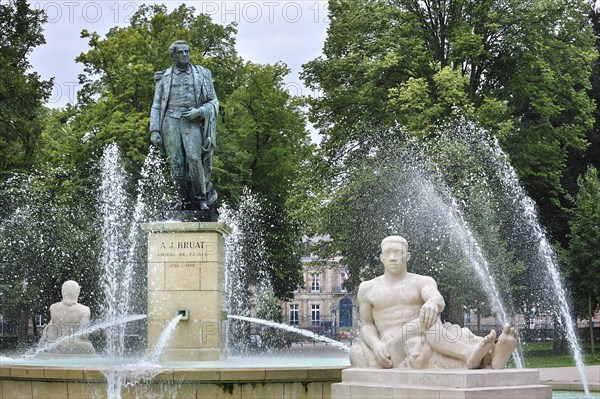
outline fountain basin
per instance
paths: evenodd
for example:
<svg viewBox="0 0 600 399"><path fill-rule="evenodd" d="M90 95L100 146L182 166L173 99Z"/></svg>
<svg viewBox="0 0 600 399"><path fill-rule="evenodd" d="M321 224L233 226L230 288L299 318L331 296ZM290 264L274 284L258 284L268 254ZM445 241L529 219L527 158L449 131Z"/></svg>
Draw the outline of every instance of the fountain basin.
<svg viewBox="0 0 600 399"><path fill-rule="evenodd" d="M185 362L164 366L132 364L119 367L124 374L130 371L138 382L133 385L126 383L121 392L121 398L157 397L184 398L296 398L327 399L331 397L331 384L340 382L342 369L348 365L299 366L283 367L277 364L268 365L270 358L254 358L254 365L251 369L248 362L234 363L217 368L209 362ZM7 364L3 361L0 367L0 398L6 399L17 398L57 398L64 399L107 398L107 385L105 376L111 369L105 366L82 367L75 365L45 365L40 362L36 364ZM140 378L145 373L148 378Z"/></svg>

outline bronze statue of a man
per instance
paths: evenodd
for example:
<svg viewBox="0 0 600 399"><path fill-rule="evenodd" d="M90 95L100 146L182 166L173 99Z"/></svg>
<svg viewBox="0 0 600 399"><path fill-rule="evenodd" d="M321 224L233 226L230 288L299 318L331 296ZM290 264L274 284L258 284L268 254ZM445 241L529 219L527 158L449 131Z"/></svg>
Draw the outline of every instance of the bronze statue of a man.
<svg viewBox="0 0 600 399"><path fill-rule="evenodd" d="M175 64L164 71L155 73L156 87L150 117L151 142L167 156L171 174L178 196L174 209L206 210L217 200L217 195L210 181L213 155L216 147L216 129L218 110L218 101L215 91L210 70L198 65L190 64L190 46L181 39L171 44L169 52Z"/></svg>

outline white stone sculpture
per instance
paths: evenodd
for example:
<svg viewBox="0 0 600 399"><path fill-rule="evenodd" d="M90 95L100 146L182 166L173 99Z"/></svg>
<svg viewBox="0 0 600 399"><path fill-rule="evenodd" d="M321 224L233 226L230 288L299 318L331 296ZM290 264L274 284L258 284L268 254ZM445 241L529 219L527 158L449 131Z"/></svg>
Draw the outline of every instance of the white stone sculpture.
<svg viewBox="0 0 600 399"><path fill-rule="evenodd" d="M496 344L496 331L493 330L485 337L475 336L469 329L447 323L441 323L439 315L444 309L445 303L433 278L407 272L407 264L410 258L407 240L398 236L391 236L384 239L381 244L381 259L385 270L384 274L373 279L360 284L358 294L360 317L362 324L360 331L362 342L351 347L350 358L352 367L389 368L412 368L416 369L437 368L461 368L465 369L490 368L499 369L505 367L517 344L518 338L517 331L506 324Z"/></svg>
<svg viewBox="0 0 600 399"><path fill-rule="evenodd" d="M48 347L44 352L59 354L94 354L95 350L93 345L88 339L87 334L84 333L85 327L89 322L91 313L90 308L78 303L80 288L77 282L70 280L62 284L62 301L55 303L50 306L50 312L51 320L44 329L39 344L42 347Z"/></svg>

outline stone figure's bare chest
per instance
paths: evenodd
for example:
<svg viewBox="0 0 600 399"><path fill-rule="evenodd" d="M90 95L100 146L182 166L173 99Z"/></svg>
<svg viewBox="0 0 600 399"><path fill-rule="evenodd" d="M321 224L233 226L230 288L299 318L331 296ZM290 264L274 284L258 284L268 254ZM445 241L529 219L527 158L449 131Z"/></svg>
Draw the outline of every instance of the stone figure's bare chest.
<svg viewBox="0 0 600 399"><path fill-rule="evenodd" d="M414 281L404 281L391 284L383 284L374 291L371 299L374 309L386 309L407 306L421 306L423 302L421 297L419 288L415 286Z"/></svg>

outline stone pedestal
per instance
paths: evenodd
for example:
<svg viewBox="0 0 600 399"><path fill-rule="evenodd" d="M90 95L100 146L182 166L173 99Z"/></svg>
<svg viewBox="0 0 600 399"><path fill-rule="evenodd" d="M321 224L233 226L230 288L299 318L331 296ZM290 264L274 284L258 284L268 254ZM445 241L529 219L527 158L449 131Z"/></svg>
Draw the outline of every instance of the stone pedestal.
<svg viewBox="0 0 600 399"><path fill-rule="evenodd" d="M164 360L223 360L227 358L226 348L225 246L224 237L232 231L226 224L214 222L159 222L142 224L142 228L148 232L148 352L152 351L166 325L181 312L184 316L175 328L172 336L161 357Z"/></svg>
<svg viewBox="0 0 600 399"><path fill-rule="evenodd" d="M551 386L539 385L539 371L528 369L482 370L414 370L392 369L387 370L351 368L342 371L342 383L332 384L332 399L349 399L366 398L370 399L397 398L475 399L552 399Z"/></svg>

